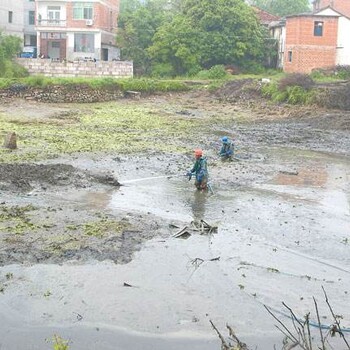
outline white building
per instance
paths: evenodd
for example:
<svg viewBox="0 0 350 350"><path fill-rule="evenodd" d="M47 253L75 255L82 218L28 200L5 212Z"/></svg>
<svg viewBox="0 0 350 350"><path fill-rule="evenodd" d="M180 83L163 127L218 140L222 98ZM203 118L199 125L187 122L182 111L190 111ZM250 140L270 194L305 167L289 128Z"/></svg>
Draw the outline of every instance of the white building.
<svg viewBox="0 0 350 350"><path fill-rule="evenodd" d="M0 30L9 35L15 35L23 38L24 32L24 0L0 0Z"/></svg>
<svg viewBox="0 0 350 350"><path fill-rule="evenodd" d="M55 60L66 60L70 61L79 60L96 60L111 61L119 58L119 51L115 43L117 20L119 9L119 0L92 0L88 1L68 0L36 0L36 26L38 49L40 54Z"/></svg>
<svg viewBox="0 0 350 350"><path fill-rule="evenodd" d="M24 46L37 46L37 42L36 37L37 37L35 29L35 1L33 0L21 0L24 1Z"/></svg>
<svg viewBox="0 0 350 350"><path fill-rule="evenodd" d="M35 24L35 4L34 0L0 0L0 30L9 35L15 35L20 37L23 41L23 46L36 46L36 34L34 26Z"/></svg>
<svg viewBox="0 0 350 350"><path fill-rule="evenodd" d="M317 12L316 15L329 16L338 16L338 33L337 37L336 58L336 65L350 65L350 44L349 40L350 26L350 19L330 7L324 9Z"/></svg>
<svg viewBox="0 0 350 350"><path fill-rule="evenodd" d="M276 68L281 69L283 69L284 61L285 40L286 34L286 26L285 21L284 19L279 21L271 22L269 26L269 30L272 37L276 40L277 44L277 51L276 64Z"/></svg>

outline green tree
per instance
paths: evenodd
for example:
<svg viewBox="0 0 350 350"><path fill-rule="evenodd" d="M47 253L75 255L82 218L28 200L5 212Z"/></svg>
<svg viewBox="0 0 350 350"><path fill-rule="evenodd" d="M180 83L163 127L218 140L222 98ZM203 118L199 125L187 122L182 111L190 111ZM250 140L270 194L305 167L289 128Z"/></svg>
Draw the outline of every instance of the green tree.
<svg viewBox="0 0 350 350"><path fill-rule="evenodd" d="M261 9L278 16L284 16L302 13L306 12L310 12L310 5L308 0L252 0L252 5L259 7Z"/></svg>
<svg viewBox="0 0 350 350"><path fill-rule="evenodd" d="M203 34L197 28L193 26L191 21L187 18L182 16L176 16L171 22L165 23L158 29L153 39L154 44L148 49L148 52L153 59L153 74L160 75L172 75L172 76L190 73L195 73L200 70L200 38Z"/></svg>
<svg viewBox="0 0 350 350"><path fill-rule="evenodd" d="M19 37L11 35L6 35L2 32L0 32L0 76L5 77L13 77L17 71L22 71L18 67L13 61L16 56L21 50L22 45L22 41Z"/></svg>
<svg viewBox="0 0 350 350"><path fill-rule="evenodd" d="M153 39L153 44L148 51L155 62L155 66L159 65L170 64L173 74L189 73L199 68L209 68L215 65L235 64L243 67L262 58L264 54L263 42L264 37L262 28L253 10L242 0L184 0L181 9L181 13L174 17L171 22L163 24L158 30Z"/></svg>
<svg viewBox="0 0 350 350"><path fill-rule="evenodd" d="M19 37L11 35L6 35L2 32L0 30L0 60L10 60L12 59L20 52L21 48L22 41Z"/></svg>
<svg viewBox="0 0 350 350"><path fill-rule="evenodd" d="M129 60L133 61L136 72L145 73L149 73L151 62L147 49L152 43L153 36L159 27L165 22L169 22L173 13L174 9L178 7L178 0L174 1L162 0L147 0L143 1L137 0L126 0L120 4L122 5L119 19L118 28L117 43L121 50L121 55L123 59Z"/></svg>

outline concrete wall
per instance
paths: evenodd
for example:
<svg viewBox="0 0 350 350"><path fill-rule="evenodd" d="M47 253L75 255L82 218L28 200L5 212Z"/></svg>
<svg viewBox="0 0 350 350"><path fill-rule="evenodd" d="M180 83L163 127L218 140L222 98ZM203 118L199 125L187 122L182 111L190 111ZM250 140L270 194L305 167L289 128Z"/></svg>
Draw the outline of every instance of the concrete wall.
<svg viewBox="0 0 350 350"><path fill-rule="evenodd" d="M31 75L42 75L50 77L96 77L113 77L118 78L129 77L133 77L133 63L128 61L117 61L107 62L103 61L95 62L53 62L48 59L18 59L18 62L28 70Z"/></svg>

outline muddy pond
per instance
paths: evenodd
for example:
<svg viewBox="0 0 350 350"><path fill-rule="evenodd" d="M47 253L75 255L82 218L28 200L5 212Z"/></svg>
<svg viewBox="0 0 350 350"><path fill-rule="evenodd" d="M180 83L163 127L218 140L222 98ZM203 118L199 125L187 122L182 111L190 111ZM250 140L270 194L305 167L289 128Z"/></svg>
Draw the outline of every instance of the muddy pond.
<svg viewBox="0 0 350 350"><path fill-rule="evenodd" d="M304 131L309 134L300 145L284 139L296 124L284 126L277 124L246 124L235 128L235 134L242 144L235 161L223 162L217 159L218 135L223 133L218 124L215 133L206 132L209 136L206 145L212 192L200 193L184 175L193 162L192 154L154 153L131 155L101 154L73 156L63 156L40 163L44 165L61 164L65 171L56 180L64 183L73 166L75 170L75 186L35 183L35 176L23 175L31 185L30 189L13 189L5 180L1 192L1 213L11 225L1 220L0 315L0 349L13 350L52 348L55 334L69 341L69 348L76 350L96 349L144 350L149 349L216 350L222 346L209 320L227 337L226 324L232 326L238 337L252 349L282 349L283 334L275 328L276 320L265 310L265 305L286 324L292 326L288 311L281 303L287 304L301 320L308 311L313 325L317 322L313 297L317 300L322 325L328 326L335 323L324 298L324 289L336 314L340 315L344 334L350 332L350 158L346 149L349 142L346 135L335 132L325 141L318 142L319 131ZM112 173L122 186L112 186L87 177L86 170L90 175ZM191 229L192 222L202 220L217 228L217 232L204 233ZM176 233L187 225L189 234L175 238ZM338 139L342 142L342 151L329 147ZM262 140L251 140L250 135L258 129ZM29 222L32 228L27 236L21 231ZM271 129L280 136L273 143L270 137ZM189 140L189 148L193 150L194 142ZM17 208L26 208L25 213Z"/></svg>

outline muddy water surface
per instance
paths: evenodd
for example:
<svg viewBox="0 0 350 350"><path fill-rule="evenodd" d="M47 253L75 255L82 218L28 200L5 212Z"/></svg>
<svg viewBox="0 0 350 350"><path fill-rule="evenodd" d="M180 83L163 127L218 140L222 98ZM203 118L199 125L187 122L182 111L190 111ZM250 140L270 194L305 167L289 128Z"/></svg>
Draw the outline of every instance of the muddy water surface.
<svg viewBox="0 0 350 350"><path fill-rule="evenodd" d="M230 323L242 340L259 349L272 349L274 344L281 348L281 336L274 327L275 322L264 308L265 304L288 324L287 311L280 305L284 300L300 318L311 310L311 320L315 321L312 296L318 300L322 322L327 325L333 322L323 298L322 285L327 292L335 312L342 315L344 328L350 329L350 309L343 306L349 305L350 285L350 158L315 152L304 152L291 149L271 148L262 150L267 160L258 164L243 160L219 169L211 168L213 193L206 194L194 192L193 184L180 175L169 178L150 174L143 176L151 179L132 181L127 177L120 176L120 182L126 184L117 190L100 193L83 193L67 195L66 199L94 208L103 208L109 212L137 212L142 217L156 217L159 225L164 227L160 235L147 242L129 264L117 265L109 261L82 264L75 261L59 265L8 265L0 268L0 279L8 286L0 299L0 315L3 322L0 328L0 349L46 349L48 345L45 339L56 333L71 341L71 349L220 349L220 344L210 325L211 319L225 335L225 325ZM208 236L194 233L187 239L173 238L174 233L195 219L202 219L219 227L218 233ZM244 167L260 168L270 165L266 163L280 164L269 175L254 181L244 175Z"/></svg>

